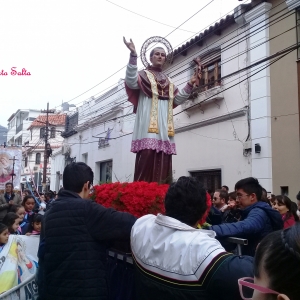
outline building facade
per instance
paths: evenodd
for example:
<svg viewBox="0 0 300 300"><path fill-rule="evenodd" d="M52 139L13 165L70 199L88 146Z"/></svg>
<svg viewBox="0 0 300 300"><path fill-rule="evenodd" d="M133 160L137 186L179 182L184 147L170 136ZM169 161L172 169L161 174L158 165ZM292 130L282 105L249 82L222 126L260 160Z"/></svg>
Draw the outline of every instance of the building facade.
<svg viewBox="0 0 300 300"><path fill-rule="evenodd" d="M232 191L237 180L251 176L255 176L266 190L277 194L284 193L293 197L299 189L297 179L300 175L299 144L299 95L298 84L300 71L298 62L300 52L295 49L288 54L289 47L299 44L299 1L253 1L251 3L239 5L234 12L175 50L172 63L166 67L165 71L178 88L182 88L193 74L195 69L194 58L200 57L202 65L202 77L199 88L195 89L188 101L174 109L174 120L177 155L173 156L173 179L183 176L196 176L203 182L207 189L215 189L226 184ZM123 79L118 85L99 97L92 98L67 117L63 147L54 152L52 159L51 189L58 189L62 184L62 175L64 166L71 161L82 161L90 165L95 174L95 183L114 181L133 181L135 154L130 152L131 136L135 118L125 92Z"/></svg>
<svg viewBox="0 0 300 300"><path fill-rule="evenodd" d="M53 152L54 151L62 146L63 138L61 134L65 128L66 114L59 114L49 115L48 120L49 124L48 133L46 130L46 115L39 115L30 125L27 129L29 135L29 139L23 146L23 165L22 182L26 185L33 182L36 188L41 192L43 189L42 185L43 179L43 175L45 148L45 136L48 135L47 159L46 174L46 185L48 190L50 186L51 170L51 162L50 158Z"/></svg>

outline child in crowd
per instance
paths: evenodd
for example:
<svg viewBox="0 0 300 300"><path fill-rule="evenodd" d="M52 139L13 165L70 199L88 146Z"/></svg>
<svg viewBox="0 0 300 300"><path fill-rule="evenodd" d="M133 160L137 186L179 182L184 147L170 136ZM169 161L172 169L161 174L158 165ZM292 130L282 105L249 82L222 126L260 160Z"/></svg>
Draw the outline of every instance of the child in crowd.
<svg viewBox="0 0 300 300"><path fill-rule="evenodd" d="M28 229L26 234L27 236L32 235L40 235L41 228L41 224L43 217L43 215L39 214L34 214L31 219L31 222L29 224Z"/></svg>
<svg viewBox="0 0 300 300"><path fill-rule="evenodd" d="M33 210L35 205L35 201L32 195L26 195L23 200L22 202L22 206L23 206L25 210L25 214L22 224L21 222L21 226L22 234L25 235L27 231L30 221L30 215L31 217L34 213Z"/></svg>
<svg viewBox="0 0 300 300"><path fill-rule="evenodd" d="M0 252L1 252L5 245L8 241L9 235L8 227L4 224L0 223Z"/></svg>
<svg viewBox="0 0 300 300"><path fill-rule="evenodd" d="M35 201L33 197L34 196L29 195L27 196L25 196L22 202L22 206L24 207L25 211L25 213L24 220L28 220L29 216L33 215L34 212L33 211L35 205Z"/></svg>
<svg viewBox="0 0 300 300"><path fill-rule="evenodd" d="M25 208L21 205L12 205L9 212L11 212L15 213L19 216L19 220L20 220L19 226L17 230L18 234L20 235L25 234L23 233L27 231L28 224L25 220L24 222L25 212Z"/></svg>
<svg viewBox="0 0 300 300"><path fill-rule="evenodd" d="M300 277L300 270L299 266L300 260L300 223L298 222L293 226L281 231L276 231L266 236L259 244L256 253L254 263L254 272L255 278L242 278L238 280L242 299L265 300L273 299L280 300L298 300L300 293L300 285L297 283Z"/></svg>
<svg viewBox="0 0 300 300"><path fill-rule="evenodd" d="M10 212L8 213L7 213L3 219L2 223L8 227L8 230L10 234L18 234L17 229L18 229L20 220L18 215L16 213Z"/></svg>

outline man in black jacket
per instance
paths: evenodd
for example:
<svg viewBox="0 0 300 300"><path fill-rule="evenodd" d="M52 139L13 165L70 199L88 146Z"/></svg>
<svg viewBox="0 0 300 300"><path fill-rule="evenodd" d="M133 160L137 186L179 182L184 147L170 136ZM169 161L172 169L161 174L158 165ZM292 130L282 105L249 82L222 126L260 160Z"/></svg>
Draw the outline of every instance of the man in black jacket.
<svg viewBox="0 0 300 300"><path fill-rule="evenodd" d="M115 241L129 241L131 228L137 219L130 214L118 212L113 209L104 207L88 199L94 175L90 167L83 163L73 163L65 167L63 178L64 190L60 191L57 198L46 213L42 226L41 239L39 251L39 262L40 268L38 276L39 298L52 300L65 299L79 300L86 299L93 300L100 299L104 300L108 299L106 267L106 250Z"/></svg>

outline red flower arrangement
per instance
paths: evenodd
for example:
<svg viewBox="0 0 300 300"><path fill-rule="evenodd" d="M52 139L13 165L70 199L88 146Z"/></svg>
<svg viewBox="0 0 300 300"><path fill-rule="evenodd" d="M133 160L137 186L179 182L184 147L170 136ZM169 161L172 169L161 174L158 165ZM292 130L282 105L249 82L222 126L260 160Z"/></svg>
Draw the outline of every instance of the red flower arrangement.
<svg viewBox="0 0 300 300"><path fill-rule="evenodd" d="M99 185L94 187L95 192L92 198L98 203L106 207L111 207L119 211L128 212L137 217L140 217L147 214L153 214L164 213L164 199L169 186L168 184L159 184L155 182L150 183L141 181L142 182L122 183L119 182Z"/></svg>
<svg viewBox="0 0 300 300"><path fill-rule="evenodd" d="M130 213L138 218L145 215L150 214L156 215L159 213L165 214L164 203L164 199L170 184L159 184L155 182L150 183L141 181L142 182L122 183L118 182L98 185L94 186L94 193L91 198L105 207L111 207L119 211ZM199 222L201 226L205 221L211 206L211 200L208 193L206 199L207 207L207 211Z"/></svg>

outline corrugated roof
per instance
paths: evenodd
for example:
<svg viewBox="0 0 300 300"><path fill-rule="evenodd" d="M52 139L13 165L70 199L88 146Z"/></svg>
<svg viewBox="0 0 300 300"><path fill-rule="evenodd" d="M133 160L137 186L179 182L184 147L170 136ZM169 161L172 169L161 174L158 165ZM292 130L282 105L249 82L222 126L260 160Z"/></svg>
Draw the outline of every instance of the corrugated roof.
<svg viewBox="0 0 300 300"><path fill-rule="evenodd" d="M54 115L49 115L48 117L48 121L50 126L65 125L66 115L67 114L58 114ZM32 128L33 127L44 127L46 123L46 120L47 116L45 115L39 115L31 124L28 130Z"/></svg>

